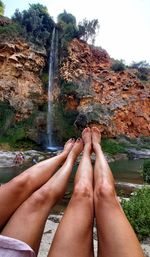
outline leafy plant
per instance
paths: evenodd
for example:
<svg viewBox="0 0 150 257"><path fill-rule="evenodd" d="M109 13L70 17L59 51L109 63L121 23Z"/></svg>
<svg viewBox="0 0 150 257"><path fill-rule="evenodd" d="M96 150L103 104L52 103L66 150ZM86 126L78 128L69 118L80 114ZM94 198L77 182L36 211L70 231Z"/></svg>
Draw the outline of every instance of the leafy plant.
<svg viewBox="0 0 150 257"><path fill-rule="evenodd" d="M22 35L23 33L23 31L20 25L16 23L11 23L13 24L5 24L4 26L0 26L0 38L4 39L5 36L8 40L8 38L13 38L11 37L15 38Z"/></svg>
<svg viewBox="0 0 150 257"><path fill-rule="evenodd" d="M130 197L129 201L123 200L122 201L122 206L125 213L128 219L131 224L137 235L140 240L145 238L146 237L150 236L150 188L146 188L145 186L145 188L137 190L134 194L134 195Z"/></svg>
<svg viewBox="0 0 150 257"><path fill-rule="evenodd" d="M80 21L78 28L79 26L79 31L78 33L80 38L81 38L87 42L89 41L92 44L96 43L95 42L95 38L99 30L99 23L98 19L94 19L90 21L86 19L84 19L81 23Z"/></svg>
<svg viewBox="0 0 150 257"><path fill-rule="evenodd" d="M148 183L150 183L150 160L145 160L143 166L143 173L142 171L144 181Z"/></svg>
<svg viewBox="0 0 150 257"><path fill-rule="evenodd" d="M136 74L139 79L143 81L147 81L148 80L149 70L150 72L150 67L149 63L148 63L145 61L142 61L138 62L132 62L131 66L129 67L136 69L137 69L137 73Z"/></svg>
<svg viewBox="0 0 150 257"><path fill-rule="evenodd" d="M4 11L5 7L4 3L0 0L0 15L4 15Z"/></svg>
<svg viewBox="0 0 150 257"><path fill-rule="evenodd" d="M102 144L102 150L103 148L104 152L106 152L113 155L119 153L125 153L126 151L122 144L112 139L102 139L101 146Z"/></svg>
<svg viewBox="0 0 150 257"><path fill-rule="evenodd" d="M53 20L48 13L48 8L40 4L31 4L28 6L30 6L28 10L24 10L23 12L19 12L18 8L14 14L12 18L12 20L19 24L23 28L24 32L24 36L30 41L44 47L49 48L50 44L50 40L52 33L53 27L54 29L55 24Z"/></svg>
<svg viewBox="0 0 150 257"><path fill-rule="evenodd" d="M116 60L114 64L112 64L111 69L116 72L124 71L126 67L123 61L124 60Z"/></svg>

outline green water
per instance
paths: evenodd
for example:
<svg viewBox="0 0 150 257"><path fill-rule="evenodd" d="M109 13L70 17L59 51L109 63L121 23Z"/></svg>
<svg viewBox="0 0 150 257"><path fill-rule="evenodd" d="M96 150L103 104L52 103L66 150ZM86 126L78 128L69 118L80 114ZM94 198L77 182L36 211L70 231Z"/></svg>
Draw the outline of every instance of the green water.
<svg viewBox="0 0 150 257"><path fill-rule="evenodd" d="M121 160L110 163L111 170L112 169L115 180L121 182L125 182L139 184L143 183L142 176L141 178L141 173L143 168L143 164L144 160L141 159L137 160Z"/></svg>
<svg viewBox="0 0 150 257"><path fill-rule="evenodd" d="M7 167L1 168L0 166L0 184L6 183L7 182L13 178L18 175L28 167L24 166L20 166L18 167Z"/></svg>
<svg viewBox="0 0 150 257"><path fill-rule="evenodd" d="M112 170L115 180L121 182L126 182L139 184L143 183L140 173L142 170L142 168L144 160L140 159L138 160L124 160L116 161L112 163L110 163L110 166ZM26 169L28 167L22 166L18 167L0 168L0 183L5 183L12 179L12 178L16 176ZM74 179L74 176L76 172L77 166L75 166L70 179L70 183L69 188L72 188L72 184Z"/></svg>
<svg viewBox="0 0 150 257"><path fill-rule="evenodd" d="M125 182L138 184L142 184L143 182L140 172L142 171L142 168L144 160L139 159L141 160L124 160L116 161L110 164L114 177L117 182ZM77 165L76 165L73 170L70 179L68 187L67 192L62 200L56 204L52 211L54 213L59 213L64 211L64 209L67 205L72 193L73 188L74 178L77 169ZM5 183L12 179L12 178L16 176L29 167L21 166L19 167L0 168L0 183ZM124 191L127 196L128 194L128 190L121 187L120 191Z"/></svg>

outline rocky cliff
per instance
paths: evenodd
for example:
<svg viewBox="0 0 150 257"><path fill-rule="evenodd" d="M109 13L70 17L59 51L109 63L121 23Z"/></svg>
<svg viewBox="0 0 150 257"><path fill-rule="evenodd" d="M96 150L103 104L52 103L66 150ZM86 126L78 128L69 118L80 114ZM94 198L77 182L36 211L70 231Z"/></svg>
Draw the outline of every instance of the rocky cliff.
<svg viewBox="0 0 150 257"><path fill-rule="evenodd" d="M82 41L74 40L70 44L68 50L68 57L62 60L59 72L60 81L55 80L53 96L54 118L53 124L54 132L59 143L74 135L74 133L85 126L94 124L100 128L103 134L110 137L114 137L122 134L131 137L137 137L141 135L150 136L150 129L149 125L150 121L149 82L150 80L144 83L139 80L136 75L136 70L127 69L121 72L115 72L111 69L112 61L105 50L88 45ZM16 133L14 140L29 138L36 142L41 143L41 135L46 134L46 108L43 107L47 101L47 93L44 89L40 76L45 65L46 53L19 39L8 42L0 41L0 136L7 135L11 137ZM22 123L21 128L16 126L21 121L27 120L35 114L33 118L27 126ZM8 129L13 127L13 130L7 133ZM77 127L76 131L72 128Z"/></svg>
<svg viewBox="0 0 150 257"><path fill-rule="evenodd" d="M136 75L137 70L129 69L119 72L115 72L111 69L112 61L106 51L100 48L90 46L83 42L74 39L69 46L68 54L68 58L63 61L60 72L63 79L63 84L61 92L65 105L65 110L68 111L74 110L79 111L74 124L78 127L83 127L88 124L91 125L96 124L101 130L103 134L112 137L123 134L132 137L137 137L142 135L146 136L150 136L150 81L144 83L139 80Z"/></svg>
<svg viewBox="0 0 150 257"><path fill-rule="evenodd" d="M21 120L27 118L34 111L32 110L38 109L38 105L43 101L43 94L42 83L39 77L40 73L45 65L45 53L37 51L26 43L18 40L10 43L6 42L1 42L0 45L0 101L9 103L11 107L13 107L15 111L15 120Z"/></svg>

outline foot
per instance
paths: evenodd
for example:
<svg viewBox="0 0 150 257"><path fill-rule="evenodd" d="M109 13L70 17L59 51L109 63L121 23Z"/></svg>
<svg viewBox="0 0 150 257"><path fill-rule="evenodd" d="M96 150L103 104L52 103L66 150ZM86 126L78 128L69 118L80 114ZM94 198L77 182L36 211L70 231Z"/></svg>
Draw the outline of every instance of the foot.
<svg viewBox="0 0 150 257"><path fill-rule="evenodd" d="M88 128L85 128L82 133L82 137L84 144L84 150L88 150L89 152L90 153L92 149L91 136L91 130L88 126Z"/></svg>
<svg viewBox="0 0 150 257"><path fill-rule="evenodd" d="M96 127L92 127L91 131L92 133L92 141L93 149L95 150L96 147L100 145L101 141L101 135L100 130Z"/></svg>
<svg viewBox="0 0 150 257"><path fill-rule="evenodd" d="M72 148L69 157L70 155L74 157L72 158L75 158L75 160L82 151L83 149L83 140L80 138L78 138L74 144Z"/></svg>
<svg viewBox="0 0 150 257"><path fill-rule="evenodd" d="M73 138L70 139L65 143L63 153L67 156L73 147L75 142L75 139L71 139Z"/></svg>

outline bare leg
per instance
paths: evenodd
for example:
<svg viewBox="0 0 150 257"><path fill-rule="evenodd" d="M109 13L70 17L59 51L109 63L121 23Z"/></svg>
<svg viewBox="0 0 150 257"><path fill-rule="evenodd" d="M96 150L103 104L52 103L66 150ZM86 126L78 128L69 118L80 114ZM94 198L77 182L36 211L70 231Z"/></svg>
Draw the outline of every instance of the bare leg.
<svg viewBox="0 0 150 257"><path fill-rule="evenodd" d="M15 238L25 242L38 254L38 251L42 235L46 220L49 214L52 207L56 202L59 199L64 195L68 182L74 163L78 155L83 149L83 144L82 140L78 140L74 145L71 151L68 156L66 161L62 167L58 171L49 181L31 195L16 211L10 219L2 231L2 235Z"/></svg>
<svg viewBox="0 0 150 257"><path fill-rule="evenodd" d="M121 207L117 198L115 190L113 177L110 169L106 161L100 146L100 131L96 128L92 128L92 138L93 148L96 155L96 160L94 170L94 180L95 184L94 191L94 200L96 220L97 225L99 248L99 256L104 257L142 257L144 256L140 245L135 234L124 213Z"/></svg>
<svg viewBox="0 0 150 257"><path fill-rule="evenodd" d="M75 179L74 191L72 197L60 224L57 230L51 247L49 252L48 257L93 257L93 242L92 238L93 220L93 171L90 158L91 150L91 133L89 128L87 128L82 132L82 137L85 144L83 152L83 156L80 162Z"/></svg>
<svg viewBox="0 0 150 257"><path fill-rule="evenodd" d="M11 180L11 181L0 187L0 228L2 228L6 222L21 203L27 199L31 194L48 180L53 174L56 170L65 160L68 154L72 148L74 144L74 140L70 139L65 145L63 152L57 156L41 162L35 165L28 169L18 176Z"/></svg>

